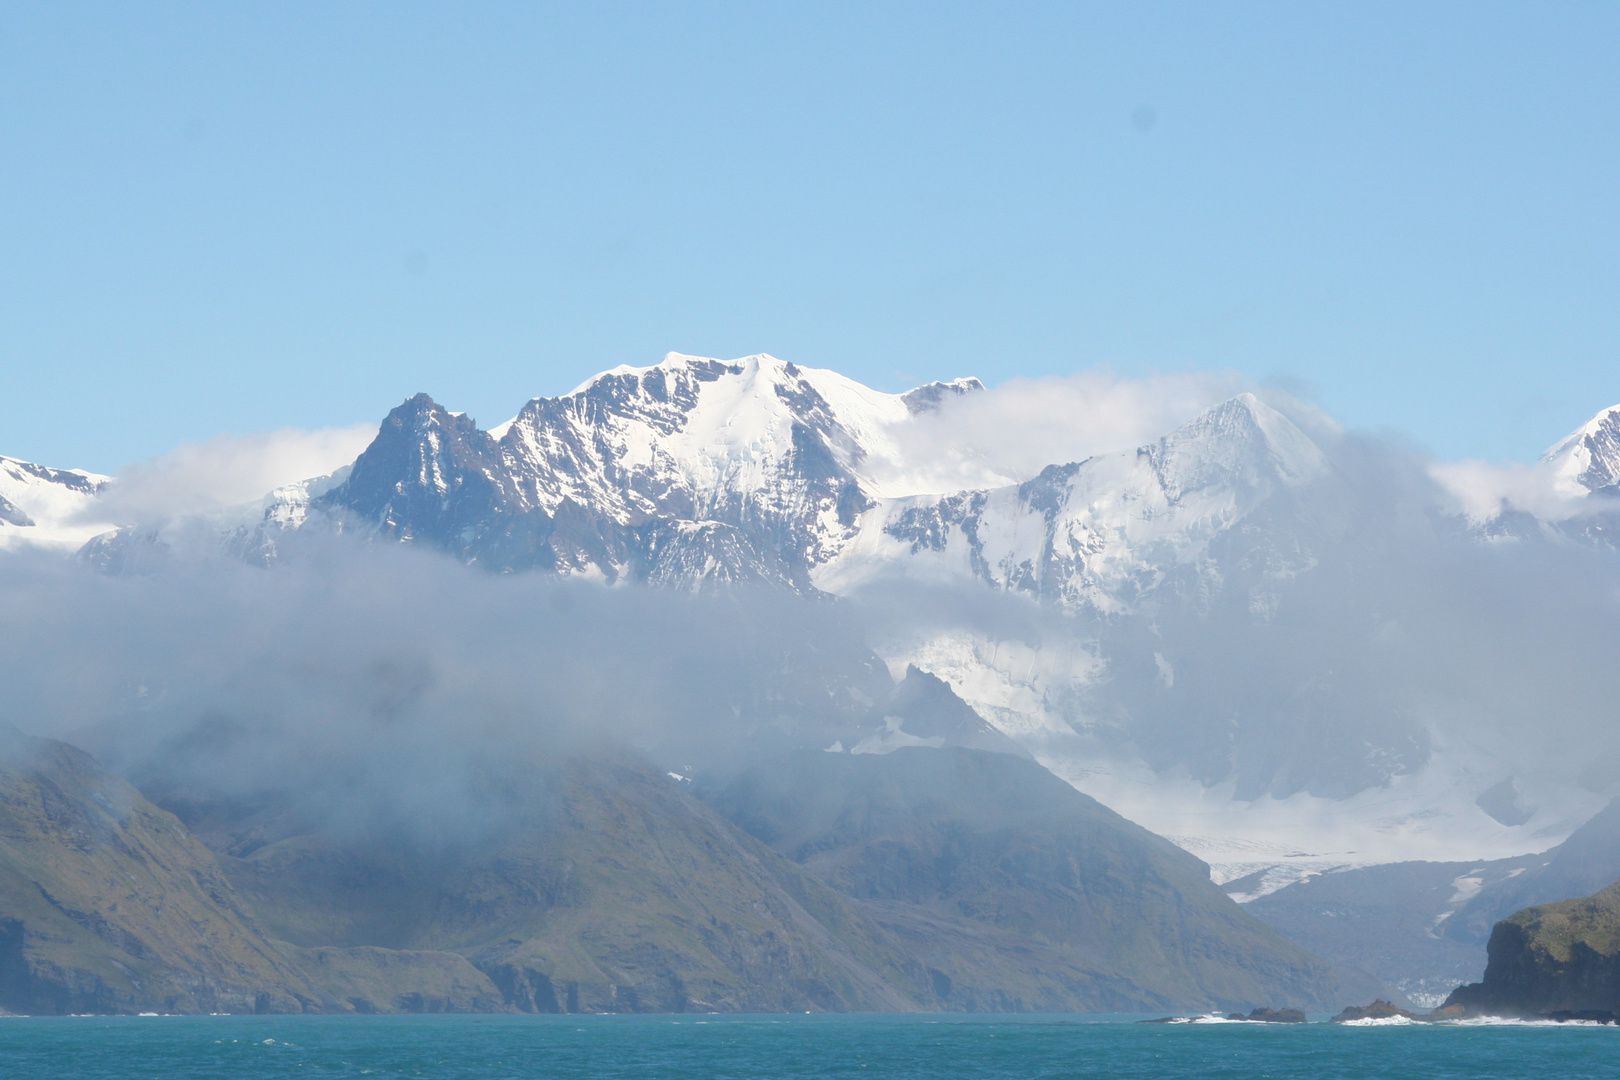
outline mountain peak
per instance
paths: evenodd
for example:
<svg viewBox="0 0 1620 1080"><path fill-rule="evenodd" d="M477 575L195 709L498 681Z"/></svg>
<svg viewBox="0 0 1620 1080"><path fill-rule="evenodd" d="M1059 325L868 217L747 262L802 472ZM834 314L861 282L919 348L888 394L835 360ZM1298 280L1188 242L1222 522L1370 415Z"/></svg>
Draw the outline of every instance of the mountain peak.
<svg viewBox="0 0 1620 1080"><path fill-rule="evenodd" d="M1160 478L1171 497L1214 483L1226 484L1242 478L1251 483L1269 479L1297 485L1323 476L1329 467L1321 449L1285 415L1247 391L1203 411L1146 451L1160 455Z"/></svg>
<svg viewBox="0 0 1620 1080"><path fill-rule="evenodd" d="M499 501L490 467L496 455L495 441L464 414L450 413L424 393L418 393L390 412L380 427L378 435L354 463L345 480L316 500L318 505L351 513L398 540L427 539L437 544L448 544L468 515L487 515Z"/></svg>
<svg viewBox="0 0 1620 1080"><path fill-rule="evenodd" d="M1563 494L1576 496L1620 485L1620 404L1601 411L1542 455L1541 462L1552 468L1555 484Z"/></svg>
<svg viewBox="0 0 1620 1080"><path fill-rule="evenodd" d="M976 377L966 377L945 381L937 381L921 385L900 396L910 412L914 415L938 410L947 400L986 390L984 384Z"/></svg>

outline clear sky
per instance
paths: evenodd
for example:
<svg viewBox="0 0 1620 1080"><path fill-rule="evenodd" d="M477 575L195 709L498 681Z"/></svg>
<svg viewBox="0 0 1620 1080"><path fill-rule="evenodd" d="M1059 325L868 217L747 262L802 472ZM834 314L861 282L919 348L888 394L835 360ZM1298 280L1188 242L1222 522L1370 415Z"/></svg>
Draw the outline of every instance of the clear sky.
<svg viewBox="0 0 1620 1080"><path fill-rule="evenodd" d="M1444 457L1526 458L1620 396L1620 4L684 4L29 4L0 2L0 453L104 471L216 433L372 421L419 389L490 424L609 365L654 363L667 349L729 357L763 350L894 390L927 379L975 373L988 381L1107 365L1124 374L1227 368L1301 389L1351 426L1401 429Z"/></svg>

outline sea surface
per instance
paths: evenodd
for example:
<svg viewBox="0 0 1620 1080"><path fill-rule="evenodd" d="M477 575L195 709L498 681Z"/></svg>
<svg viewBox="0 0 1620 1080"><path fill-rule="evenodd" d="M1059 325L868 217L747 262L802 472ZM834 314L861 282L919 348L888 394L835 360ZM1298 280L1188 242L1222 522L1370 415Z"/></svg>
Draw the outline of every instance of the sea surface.
<svg viewBox="0 0 1620 1080"><path fill-rule="evenodd" d="M753 1080L757 1078L1111 1078L1267 1078L1313 1080L1344 1078L1620 1078L1620 1028L1583 1025L1372 1026L1225 1024L1139 1025L1132 1018L960 1016L502 1016L85 1017L0 1019L0 1078L245 1079L298 1077L443 1078L450 1080L537 1078Z"/></svg>

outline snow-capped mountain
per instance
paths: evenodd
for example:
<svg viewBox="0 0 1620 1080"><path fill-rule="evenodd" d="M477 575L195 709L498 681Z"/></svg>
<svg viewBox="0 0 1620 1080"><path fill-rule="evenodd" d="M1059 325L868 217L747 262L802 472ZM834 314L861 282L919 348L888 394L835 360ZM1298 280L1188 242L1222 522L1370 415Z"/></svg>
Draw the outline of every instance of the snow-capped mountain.
<svg viewBox="0 0 1620 1080"><path fill-rule="evenodd" d="M1550 471L1559 494L1572 497L1583 497L1589 493L1616 493L1620 488L1620 405L1601 412L1544 453L1540 460Z"/></svg>
<svg viewBox="0 0 1620 1080"><path fill-rule="evenodd" d="M513 420L488 430L422 396L397 408L343 483L277 511L284 520L432 546L497 570L535 570L683 587L751 580L852 597L893 582L1021 596L1070 619L1061 631L995 630L963 621L905 627L878 647L897 673L910 665L938 676L993 724L1076 784L1222 864L1221 875L1251 874L1269 859L1304 868L1469 850L1482 855L1530 850L1570 829L1591 806L1538 794L1537 813L1513 826L1492 818L1475 800L1504 776L1488 753L1438 734L1358 651L1370 647L1292 628L1293 590L1329 558L1347 582L1340 621L1390 635L1403 584L1383 567L1400 563L1403 508L1376 504L1334 472L1329 453L1279 410L1247 393L1210 408L1158 440L1013 479L986 472L982 485L944 492L931 487L929 463L907 460L906 425L981 388L974 379L935 384L901 395L880 394L836 374L759 356L727 361L672 355L659 365L605 372L565 396L532 400ZM1578 476L1598 480L1614 428L1594 422L1565 448ZM1419 530L1445 532L1444 520L1420 519ZM1216 817L1225 822L1218 837L1203 830Z"/></svg>
<svg viewBox="0 0 1620 1080"><path fill-rule="evenodd" d="M532 569L680 586L754 580L841 594L892 573L975 580L1075 607L1122 611L1205 556L1210 542L1283 487L1308 483L1327 469L1321 451L1283 415L1247 393L1206 412L1151 446L1050 467L1022 484L931 494L903 456L903 425L955 396L983 389L976 379L930 384L901 395L879 393L835 373L759 356L727 361L672 355L658 366L610 370L563 397L533 399L514 419L486 431L421 394L394 410L345 480L307 502L283 501L271 515L273 525L325 522L406 542L429 544L500 571Z"/></svg>
<svg viewBox="0 0 1620 1080"><path fill-rule="evenodd" d="M1620 477L1620 409L1619 405L1604 409L1545 451L1533 465L1493 464L1477 461L1431 463L1430 472L1450 493L1472 525L1485 539L1511 541L1536 535L1620 548Z"/></svg>
<svg viewBox="0 0 1620 1080"><path fill-rule="evenodd" d="M1411 630L1426 616L1421 595L1475 541L1501 539L1512 502L1487 491L1497 522L1484 529L1445 512L1425 475L1385 473L1251 393L1212 406L1157 440L1012 476L964 452L946 468L918 457L920 425L948 423L986 391L974 378L928 384L904 394L880 393L838 374L761 355L726 361L672 354L655 366L605 371L564 396L532 399L513 419L488 429L420 394L395 408L352 466L278 490L240 511L99 535L82 549L97 566L138 570L203 549L268 564L296 537L342 532L371 543L417 544L499 572L533 571L688 589L745 581L850 598L873 613L873 644L896 676L912 668L940 679L999 731L1081 789L1216 863L1218 879L1263 875L1269 889L1302 872L1369 861L1513 855L1557 843L1609 791L1508 757L1471 726L1500 706L1488 695L1449 701L1399 663L1415 634L1442 642L1457 626ZM1560 512L1512 535L1608 543L1605 527L1620 473L1620 407L1599 414L1518 478L1557 501ZM0 515L36 520L42 482L81 501L50 520L82 519L104 479L3 461ZM1506 821L1477 800L1506 783L1526 793L1526 812ZM923 616L893 589L948 596Z"/></svg>
<svg viewBox="0 0 1620 1080"><path fill-rule="evenodd" d="M1298 427L1247 392L1200 415L1152 445L1047 468L1028 482L996 489L881 500L863 518L858 533L814 574L815 584L831 592L848 592L864 580L896 572L951 579L976 579L1000 589L1019 591L1070 608L1086 607L1102 612L1129 610L1179 572L1196 569L1208 559L1210 541L1239 523L1277 490L1313 481L1327 472L1325 456Z"/></svg>
<svg viewBox="0 0 1620 1080"><path fill-rule="evenodd" d="M113 527L109 523L93 520L92 506L95 498L109 481L109 477L73 469L56 469L0 455L0 549L27 546L76 549L92 537Z"/></svg>
<svg viewBox="0 0 1620 1080"><path fill-rule="evenodd" d="M513 419L488 431L420 394L393 411L345 481L309 504L343 529L374 530L382 536L440 547L461 558L501 570L533 569L677 585L758 580L809 588L811 571L836 557L859 530L861 517L894 486L875 479L874 463L894 464L893 429L951 395L983 389L976 380L930 384L904 395L881 394L830 371L807 369L765 355L727 361L672 355L654 367L613 369L562 397L534 399Z"/></svg>

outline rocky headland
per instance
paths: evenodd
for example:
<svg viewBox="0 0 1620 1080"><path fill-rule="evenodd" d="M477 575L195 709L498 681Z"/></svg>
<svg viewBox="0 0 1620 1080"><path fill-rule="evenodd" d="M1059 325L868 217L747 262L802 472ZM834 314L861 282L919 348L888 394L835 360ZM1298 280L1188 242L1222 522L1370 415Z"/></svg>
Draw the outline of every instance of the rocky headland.
<svg viewBox="0 0 1620 1080"><path fill-rule="evenodd" d="M1615 883L1592 895L1533 906L1497 922L1489 940L1487 968L1482 982L1462 986L1452 993L1441 1013L1616 1022L1620 1007L1620 883Z"/></svg>

